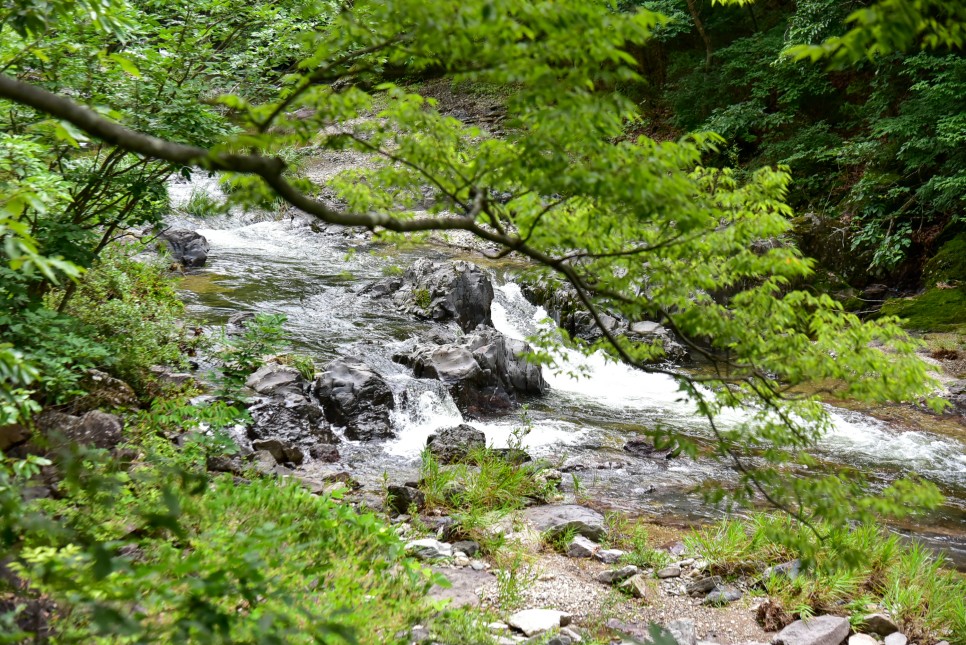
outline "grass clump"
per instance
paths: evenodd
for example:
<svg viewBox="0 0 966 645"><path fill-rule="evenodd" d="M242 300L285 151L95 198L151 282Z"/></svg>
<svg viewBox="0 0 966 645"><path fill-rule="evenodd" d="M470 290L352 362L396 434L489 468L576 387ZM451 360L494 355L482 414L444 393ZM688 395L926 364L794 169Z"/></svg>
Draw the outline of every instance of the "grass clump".
<svg viewBox="0 0 966 645"><path fill-rule="evenodd" d="M620 549L626 552L620 561L624 564L631 564L644 568L661 568L671 563L672 559L670 553L650 547L647 524L640 520L633 520L620 513L608 513L606 517L608 528L604 546L608 548Z"/></svg>
<svg viewBox="0 0 966 645"><path fill-rule="evenodd" d="M966 645L966 577L944 567L944 560L918 543L905 544L876 525L865 524L847 528L816 526L814 531L785 516L757 515L747 521L732 519L696 532L685 541L688 547L707 561L713 573L726 576L759 575L768 567L798 558L803 562L799 575L775 574L761 580L766 592L791 614L800 617L848 611L857 615L865 613L868 604L879 604L896 619L902 631L913 641L948 640L954 645Z"/></svg>
<svg viewBox="0 0 966 645"><path fill-rule="evenodd" d="M193 188L188 199L181 208L184 213L195 217L204 218L220 214L223 210L222 204L208 191L203 188Z"/></svg>

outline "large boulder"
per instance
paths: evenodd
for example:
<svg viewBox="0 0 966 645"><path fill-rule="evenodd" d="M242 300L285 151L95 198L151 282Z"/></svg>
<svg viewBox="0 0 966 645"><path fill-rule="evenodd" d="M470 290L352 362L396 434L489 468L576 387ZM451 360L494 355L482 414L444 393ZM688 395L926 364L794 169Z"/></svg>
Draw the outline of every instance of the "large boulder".
<svg viewBox="0 0 966 645"><path fill-rule="evenodd" d="M301 463L300 453L316 454L318 445L329 445L338 443L339 439L332 431L320 406L303 395L295 393L289 393L259 400L248 409L253 421L247 432L248 438L255 443L270 440L277 440L284 448L272 453L278 461Z"/></svg>
<svg viewBox="0 0 966 645"><path fill-rule="evenodd" d="M131 386L125 382L96 369L89 369L80 383L81 388L86 392L84 396L72 402L69 407L69 412L77 415L96 409L126 409L139 407L139 402L136 394Z"/></svg>
<svg viewBox="0 0 966 645"><path fill-rule="evenodd" d="M167 229L157 236L166 243L174 260L183 266L189 268L201 267L205 265L210 247L205 237L193 231L185 229Z"/></svg>
<svg viewBox="0 0 966 645"><path fill-rule="evenodd" d="M123 423L120 417L97 410L92 410L79 417L52 411L46 411L37 418L36 425L51 441L51 447L56 448L72 443L108 450L112 449L123 440Z"/></svg>
<svg viewBox="0 0 966 645"><path fill-rule="evenodd" d="M430 435L427 440L427 445L431 454L442 464L451 464L464 461L472 450L486 447L485 434L471 425L461 424L455 427L444 429L435 434Z"/></svg>
<svg viewBox="0 0 966 645"><path fill-rule="evenodd" d="M523 511L524 518L538 531L551 537L565 533L572 530L576 534L582 535L596 542L603 540L606 536L605 518L598 512L582 506L569 504L567 505L546 505L532 507Z"/></svg>
<svg viewBox="0 0 966 645"><path fill-rule="evenodd" d="M289 394L300 394L306 391L308 383L296 368L279 364L273 361L262 366L247 379L246 386L252 389L258 394L271 396Z"/></svg>
<svg viewBox="0 0 966 645"><path fill-rule="evenodd" d="M331 362L314 382L313 392L322 404L327 418L334 424L345 428L345 437L355 440L368 440L394 437L390 415L395 406L393 394L387 383L377 372L356 359L344 358Z"/></svg>
<svg viewBox="0 0 966 645"><path fill-rule="evenodd" d="M401 277L389 277L366 287L363 292L375 297L383 297L393 293L393 301L404 310L418 316L441 322L453 320L465 331L473 330L480 324L491 325L491 306L494 295L493 287L486 273L476 265L463 261L436 262L423 258L413 263Z"/></svg>
<svg viewBox="0 0 966 645"><path fill-rule="evenodd" d="M841 645L849 635L850 629L849 619L837 616L824 615L811 618L807 621L797 620L786 627L773 638L772 645Z"/></svg>
<svg viewBox="0 0 966 645"><path fill-rule="evenodd" d="M467 416L478 417L506 411L514 408L518 396L540 396L549 388L539 366L529 363L524 356L532 350L527 343L509 338L492 328L481 328L456 342L440 345L422 345L409 352L397 353L392 359L410 367L417 378L435 378L446 384L458 408Z"/></svg>

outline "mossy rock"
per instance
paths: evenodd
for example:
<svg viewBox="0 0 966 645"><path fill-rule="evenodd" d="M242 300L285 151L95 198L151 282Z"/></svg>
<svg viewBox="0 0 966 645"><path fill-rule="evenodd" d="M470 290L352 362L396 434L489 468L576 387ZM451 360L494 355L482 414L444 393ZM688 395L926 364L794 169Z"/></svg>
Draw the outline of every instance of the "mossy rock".
<svg viewBox="0 0 966 645"><path fill-rule="evenodd" d="M959 283L966 283L966 233L960 233L943 245L936 254L926 263L923 273L924 285L928 288L932 288L938 283L954 284Z"/></svg>
<svg viewBox="0 0 966 645"><path fill-rule="evenodd" d="M894 315L904 319L906 328L927 331L948 331L966 333L966 285L953 288L931 288L922 294L911 298L899 298L886 301L881 308L881 315Z"/></svg>

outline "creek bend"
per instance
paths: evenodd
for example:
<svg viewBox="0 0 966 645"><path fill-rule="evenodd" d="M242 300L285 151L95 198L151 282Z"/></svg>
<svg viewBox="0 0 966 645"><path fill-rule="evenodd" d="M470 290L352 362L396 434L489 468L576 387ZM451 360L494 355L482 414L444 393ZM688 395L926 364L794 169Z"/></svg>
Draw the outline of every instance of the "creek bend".
<svg viewBox="0 0 966 645"><path fill-rule="evenodd" d="M447 390L438 381L413 378L409 369L390 360L392 355L431 333L435 325L395 310L390 299L376 300L357 293L363 286L381 278L393 267L406 267L421 256L444 261L458 252L438 246L402 249L372 243L366 234L336 227L318 229L295 217L236 213L201 220L173 215L167 225L194 229L206 237L211 247L206 267L189 273L181 285L190 317L216 329L238 312L281 313L287 316L286 332L295 349L323 364L339 356L357 356L381 373L393 390L397 405L393 420L396 440L342 443L340 469L349 470L365 487L379 489L385 473L393 483L416 479L420 452L432 432L464 422ZM561 373L543 368L550 392L528 404L532 430L523 440L528 453L556 464L580 462L591 467L574 472L584 495L601 505L663 521L708 521L720 516L720 512L705 505L694 489L705 481L732 482L736 474L724 464L708 459L657 460L633 457L622 450L625 439L661 424L698 440L708 440L707 426L668 376L644 373L594 356L585 357L567 353L556 357ZM816 450L816 458L830 464L846 464L866 472L880 486L912 471L937 484L948 499L943 507L895 528L947 553L959 569L966 569L966 438L882 421L858 411L830 408L835 427ZM496 291L492 311L493 326L510 338L524 339L545 324L546 312L525 300L507 267L483 265L478 257L465 257L487 268ZM520 422L519 414L512 413L502 418L468 422L484 432L489 443L502 448ZM210 178L170 185L173 204L183 203L191 190L219 190ZM331 472L333 465L308 461L300 468ZM568 474L563 480L566 492L573 495L573 481ZM582 367L585 376L576 380L566 373ZM725 424L739 420L736 415L720 419Z"/></svg>

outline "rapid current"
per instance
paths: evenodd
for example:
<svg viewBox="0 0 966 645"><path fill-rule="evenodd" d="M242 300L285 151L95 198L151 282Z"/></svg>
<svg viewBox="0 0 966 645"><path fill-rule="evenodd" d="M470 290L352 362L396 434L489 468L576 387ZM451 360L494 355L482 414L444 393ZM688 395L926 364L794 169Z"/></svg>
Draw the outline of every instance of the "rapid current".
<svg viewBox="0 0 966 645"><path fill-rule="evenodd" d="M404 250L373 244L366 235L342 229L317 230L295 217L234 213L201 220L173 216L168 225L191 228L205 236L211 245L207 266L184 277L183 290L190 316L213 329L241 311L286 314L288 334L296 348L321 365L340 355L357 356L384 375L397 398L394 441L340 445L344 465L358 480L375 482L386 474L395 482L414 477L428 434L464 421L446 390L436 381L413 378L408 369L389 360L392 354L426 336L431 326L393 309L390 299L380 301L356 294L361 287L384 276L390 268L405 267L419 256L445 260L455 253L438 246ZM660 424L699 439L707 437L707 426L669 377L646 373L604 360L602 356L564 353L555 357L559 370L543 369L551 388L546 397L530 402L528 413L532 429L523 440L529 453L558 465L579 463L587 467L574 473L584 494L610 507L669 521L700 521L717 517L720 512L706 506L693 488L708 480L727 482L736 476L724 463L683 458L661 461L634 458L622 450L625 439ZM820 460L857 467L882 485L903 474L915 473L937 484L948 498L942 509L895 528L946 552L960 568L966 568L966 433L932 431L885 422L860 412L830 407L835 427L815 453ZM495 328L511 337L525 339L546 323L546 312L524 300L507 267L483 265L490 272L497 294L491 311ZM521 416L512 414L502 419L470 423L485 432L489 443L503 447L515 429L521 427ZM171 184L171 197L176 206L193 190L219 191L213 180L197 179L190 183ZM564 486L573 492L573 481L567 475ZM303 468L321 468L309 462Z"/></svg>

